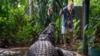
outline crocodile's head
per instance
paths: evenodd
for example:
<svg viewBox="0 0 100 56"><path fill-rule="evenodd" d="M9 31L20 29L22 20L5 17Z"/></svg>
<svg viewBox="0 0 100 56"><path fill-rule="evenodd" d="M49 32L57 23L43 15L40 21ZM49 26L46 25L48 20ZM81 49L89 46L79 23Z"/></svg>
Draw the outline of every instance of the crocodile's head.
<svg viewBox="0 0 100 56"><path fill-rule="evenodd" d="M56 28L54 23L50 23L44 31L40 34L39 39L40 40L49 40L50 42L54 44L55 42L55 28Z"/></svg>

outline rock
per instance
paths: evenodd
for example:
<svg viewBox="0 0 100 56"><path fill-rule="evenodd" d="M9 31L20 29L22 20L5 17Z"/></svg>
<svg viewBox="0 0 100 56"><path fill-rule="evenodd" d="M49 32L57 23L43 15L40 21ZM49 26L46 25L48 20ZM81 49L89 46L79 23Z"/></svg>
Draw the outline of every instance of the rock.
<svg viewBox="0 0 100 56"><path fill-rule="evenodd" d="M61 49L64 54L64 56L74 56L74 52L73 51L69 51L62 49Z"/></svg>
<svg viewBox="0 0 100 56"><path fill-rule="evenodd" d="M19 50L15 51L17 50L7 49L0 49L0 56L26 56L27 55L27 51L23 51Z"/></svg>

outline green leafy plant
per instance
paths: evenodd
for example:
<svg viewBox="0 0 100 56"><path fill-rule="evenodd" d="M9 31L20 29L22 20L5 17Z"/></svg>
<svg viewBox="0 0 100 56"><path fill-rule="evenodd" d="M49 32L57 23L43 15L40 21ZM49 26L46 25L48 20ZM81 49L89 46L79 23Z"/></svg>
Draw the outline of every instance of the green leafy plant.
<svg viewBox="0 0 100 56"><path fill-rule="evenodd" d="M93 34L93 36L90 41L90 46L93 47L97 47L98 48L99 47L100 49L100 23L95 30Z"/></svg>
<svg viewBox="0 0 100 56"><path fill-rule="evenodd" d="M100 1L94 0L92 0L90 3L90 13L89 24L84 27L84 34L88 37L90 37L87 39L91 39L90 40L89 44L91 48L92 47L96 46L94 47L100 46L95 42L99 42L95 39L99 39L100 37L96 37L99 36L100 36L100 29L99 31L100 27L100 14L99 16L100 12L100 9L99 11L100 7L99 8ZM95 5L95 3L96 3L96 4Z"/></svg>

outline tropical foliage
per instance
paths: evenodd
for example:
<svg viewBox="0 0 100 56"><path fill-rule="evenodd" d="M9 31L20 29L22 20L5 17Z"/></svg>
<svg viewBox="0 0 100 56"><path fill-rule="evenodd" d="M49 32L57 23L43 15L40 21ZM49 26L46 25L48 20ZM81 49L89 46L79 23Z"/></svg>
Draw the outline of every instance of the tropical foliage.
<svg viewBox="0 0 100 56"><path fill-rule="evenodd" d="M28 9L30 5L28 0L0 0L0 40L1 40L0 42L2 42L9 45L13 45L17 46L18 44L22 46L25 45L27 46L34 42L37 38L40 33L44 30L46 21L47 14L47 10L50 4L51 5L53 6L53 20L51 21L55 22L56 26L56 43L62 43L61 28L61 16L59 16L59 11L61 8L60 9L59 5L56 0L33 0L34 4L33 2L33 12L32 19L29 18L29 9ZM100 15L99 15L100 13L99 8L100 10L100 5L99 7L100 1L98 0L91 0L90 5L90 15L89 26L89 30L87 32L88 35L93 32L96 27L100 24ZM75 22L74 27L75 25L74 29L77 29L74 31L75 35L73 36L78 37L79 37L79 31L80 27L78 26L80 23L79 19L73 21ZM62 6L63 7L67 4L69 0L58 0ZM74 0L74 3L80 5L82 1L76 0ZM1 43L0 46L2 45Z"/></svg>

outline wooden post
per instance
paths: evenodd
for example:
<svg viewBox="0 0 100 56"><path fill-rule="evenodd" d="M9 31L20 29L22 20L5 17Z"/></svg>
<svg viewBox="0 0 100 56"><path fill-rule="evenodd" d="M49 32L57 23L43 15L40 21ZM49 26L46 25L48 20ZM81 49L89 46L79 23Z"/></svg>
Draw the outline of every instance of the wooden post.
<svg viewBox="0 0 100 56"><path fill-rule="evenodd" d="M84 28L89 22L89 8L90 0L84 0L84 18L83 22L84 20L83 24ZM87 36L83 33L84 34L83 39L83 56L88 56L88 45L87 40L88 42ZM87 27L86 30L88 29ZM84 31L83 30L83 32L84 32Z"/></svg>
<svg viewBox="0 0 100 56"><path fill-rule="evenodd" d="M33 9L33 0L29 0L29 15L30 19L32 19Z"/></svg>
<svg viewBox="0 0 100 56"><path fill-rule="evenodd" d="M82 40L84 33L83 35L84 27L83 23L84 21L84 13L83 15L84 11L84 1L82 0L82 9L81 18L80 22L81 22L80 30L81 28L81 34L80 35Z"/></svg>
<svg viewBox="0 0 100 56"><path fill-rule="evenodd" d="M82 40L84 36L83 31L84 33L84 22L83 24L84 20L84 0L82 0L82 12L81 16L82 14L81 23L81 38Z"/></svg>

